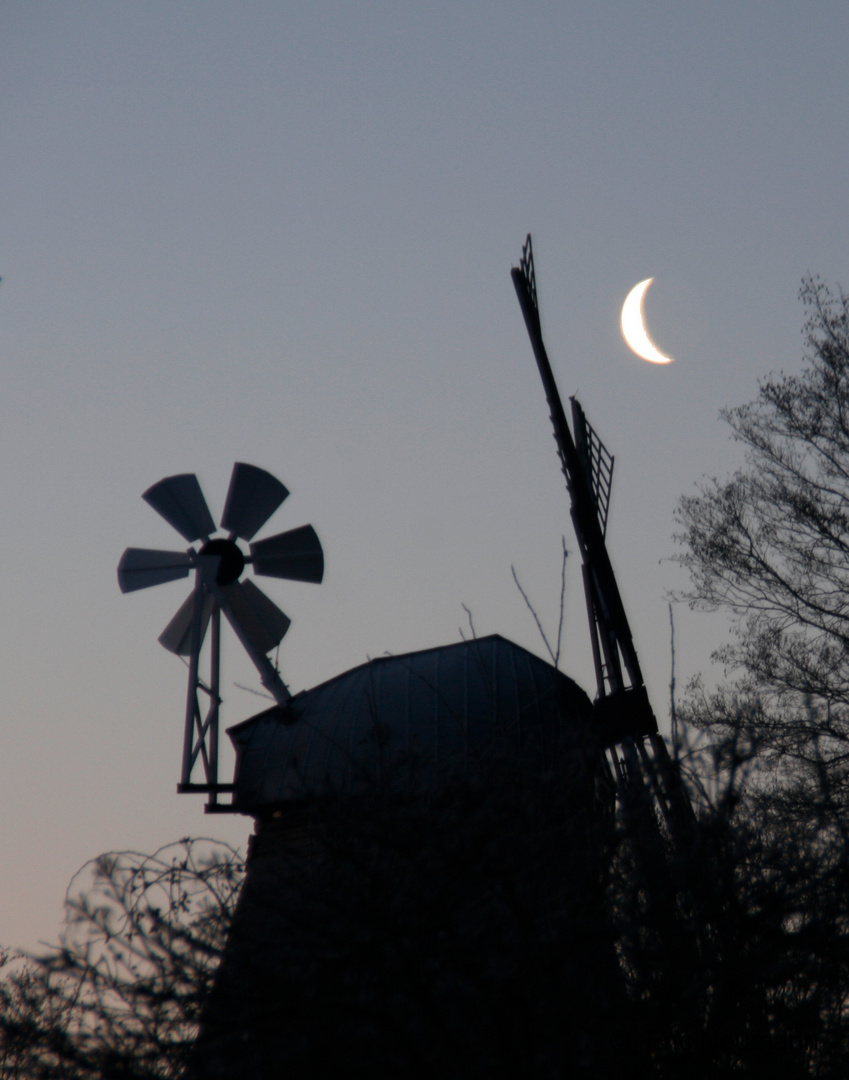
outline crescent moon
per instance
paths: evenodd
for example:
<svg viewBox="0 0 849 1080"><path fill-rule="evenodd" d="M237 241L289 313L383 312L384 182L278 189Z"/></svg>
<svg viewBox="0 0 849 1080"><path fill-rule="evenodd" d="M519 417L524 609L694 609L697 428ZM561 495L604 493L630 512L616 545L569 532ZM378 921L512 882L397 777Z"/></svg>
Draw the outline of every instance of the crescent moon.
<svg viewBox="0 0 849 1080"><path fill-rule="evenodd" d="M643 314L643 299L654 278L648 278L636 285L628 294L623 305L620 320L623 337L632 351L645 360L658 364L666 364L672 362L673 358L664 355L654 345L647 334Z"/></svg>

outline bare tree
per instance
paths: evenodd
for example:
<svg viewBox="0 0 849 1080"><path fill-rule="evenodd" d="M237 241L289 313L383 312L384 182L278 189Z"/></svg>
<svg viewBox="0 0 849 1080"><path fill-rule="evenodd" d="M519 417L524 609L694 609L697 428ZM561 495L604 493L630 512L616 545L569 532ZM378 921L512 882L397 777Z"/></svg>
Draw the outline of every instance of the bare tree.
<svg viewBox="0 0 849 1080"><path fill-rule="evenodd" d="M834 293L816 278L805 279L799 292L806 309L804 366L800 375L773 375L761 384L756 400L721 414L744 449L745 465L727 480L706 480L697 494L680 499L677 515L682 552L678 561L690 571L691 586L683 595L695 607L729 612L737 639L716 656L738 680L732 691L709 700L695 696L689 715L727 735L743 725L758 743L762 761L779 777L810 793L821 790L823 768L831 775L828 790L832 798L849 780L849 389L849 298L841 291Z"/></svg>
<svg viewBox="0 0 849 1080"><path fill-rule="evenodd" d="M5 1078L168 1078L181 1075L188 1050L196 1037L199 1015L223 950L244 869L240 855L228 845L194 838L166 846L151 855L128 852L106 854L86 864L73 879L66 896L66 922L58 946L41 955L21 958L0 987L0 1074Z"/></svg>

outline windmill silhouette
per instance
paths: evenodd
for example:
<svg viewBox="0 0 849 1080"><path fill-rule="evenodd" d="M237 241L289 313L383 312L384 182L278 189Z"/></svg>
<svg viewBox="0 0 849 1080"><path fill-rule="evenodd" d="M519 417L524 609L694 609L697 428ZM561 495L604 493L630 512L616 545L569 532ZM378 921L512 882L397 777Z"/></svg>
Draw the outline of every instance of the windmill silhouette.
<svg viewBox="0 0 849 1080"><path fill-rule="evenodd" d="M233 791L233 784L218 782L218 761L220 696L220 644L222 612L259 673L261 682L278 704L285 704L292 696L267 654L279 644L291 624L289 618L250 579L239 580L248 564L257 575L319 583L323 579L324 565L322 546L311 524L248 544L247 555L236 541L250 541L290 494L283 484L267 471L238 461L233 468L220 526L228 535L215 537L216 527L195 473L172 475L151 486L142 496L190 544L201 541L201 546L179 551L127 548L118 565L118 581L122 592L130 592L184 578L195 571L195 586L158 639L163 647L186 659L189 669L182 766L178 793L208 792L207 812L230 811L230 804L218 804L219 793ZM201 650L210 628L209 673L206 679L200 675ZM192 779L197 763L203 767L203 780Z"/></svg>

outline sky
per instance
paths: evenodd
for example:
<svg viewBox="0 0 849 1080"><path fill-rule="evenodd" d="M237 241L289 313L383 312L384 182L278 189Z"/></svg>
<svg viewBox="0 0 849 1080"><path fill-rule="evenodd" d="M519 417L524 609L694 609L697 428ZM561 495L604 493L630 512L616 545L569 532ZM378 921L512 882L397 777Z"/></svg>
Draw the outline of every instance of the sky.
<svg viewBox="0 0 849 1080"><path fill-rule="evenodd" d="M262 587L293 620L280 652L281 676L296 692L374 657L452 643L473 624L544 655L544 645L510 574L514 566L549 633L557 634L562 535L568 547L563 668L591 693L595 690L576 547L541 385L509 274L532 232L544 335L563 399L575 393L616 461L607 539L652 700L662 723L669 714L670 591L683 584L673 542L675 502L705 476L724 476L741 462L718 410L751 399L770 371L798 372L802 361L800 279L810 272L849 285L849 220L846 209L849 8L843 3L486 2L114 2L8 0L0 6L0 524L6 558L0 576L0 863L0 944L30 948L57 937L66 885L83 862L109 849L151 851L183 835L211 835L244 847L251 819L203 815L203 797L177 795L187 669L156 640L190 588L184 581L122 596L114 572L125 546L183 549L185 543L139 496L162 476L195 471L217 518L235 460L268 468L292 493L259 536L312 522L325 548L323 585L266 580ZM674 606L676 685L708 667L727 624ZM265 707L254 671L230 636L224 640L224 725L237 723ZM638 359L621 340L618 313L629 289L653 275L644 310L653 341L676 362L660 367Z"/></svg>

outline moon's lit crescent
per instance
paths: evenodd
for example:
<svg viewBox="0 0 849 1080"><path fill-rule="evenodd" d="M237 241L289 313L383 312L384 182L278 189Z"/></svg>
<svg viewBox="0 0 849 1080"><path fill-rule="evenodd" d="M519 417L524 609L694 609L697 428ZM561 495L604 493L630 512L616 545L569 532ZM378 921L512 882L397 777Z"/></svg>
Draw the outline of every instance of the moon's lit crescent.
<svg viewBox="0 0 849 1080"><path fill-rule="evenodd" d="M621 328L624 339L633 352L642 358L653 363L664 364L672 362L673 358L663 355L654 345L648 335L643 318L643 299L654 278L648 278L636 285L627 295L621 313Z"/></svg>

